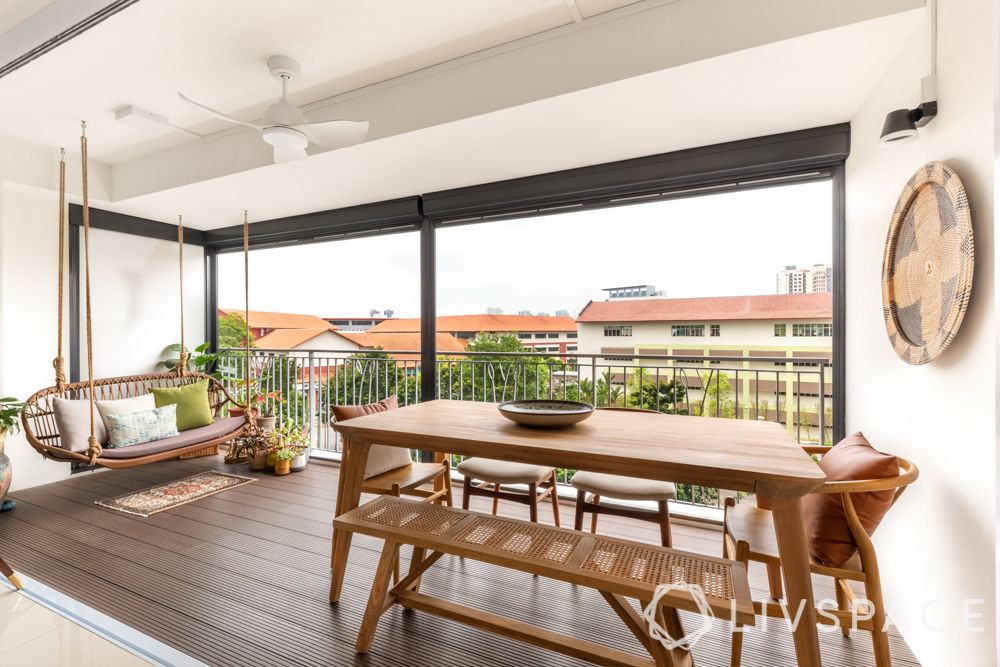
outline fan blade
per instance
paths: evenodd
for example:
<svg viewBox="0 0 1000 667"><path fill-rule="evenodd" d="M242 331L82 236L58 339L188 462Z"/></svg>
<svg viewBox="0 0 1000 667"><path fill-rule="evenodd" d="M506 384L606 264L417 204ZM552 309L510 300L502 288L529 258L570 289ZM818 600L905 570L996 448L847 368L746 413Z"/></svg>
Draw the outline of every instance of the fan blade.
<svg viewBox="0 0 1000 667"><path fill-rule="evenodd" d="M333 149L346 147L355 145L363 141L368 133L369 125L368 121L333 120L333 121L310 123L293 126L307 135L312 143L322 147Z"/></svg>
<svg viewBox="0 0 1000 667"><path fill-rule="evenodd" d="M258 130L263 129L259 126L245 122L228 116L211 108L197 102L189 98L182 93L177 93L181 99L190 105L200 109L220 119L228 122L251 127Z"/></svg>
<svg viewBox="0 0 1000 667"><path fill-rule="evenodd" d="M273 149L273 158L275 163L280 163L291 162L305 159L309 156L304 148L300 149L292 148L282 148L275 146Z"/></svg>

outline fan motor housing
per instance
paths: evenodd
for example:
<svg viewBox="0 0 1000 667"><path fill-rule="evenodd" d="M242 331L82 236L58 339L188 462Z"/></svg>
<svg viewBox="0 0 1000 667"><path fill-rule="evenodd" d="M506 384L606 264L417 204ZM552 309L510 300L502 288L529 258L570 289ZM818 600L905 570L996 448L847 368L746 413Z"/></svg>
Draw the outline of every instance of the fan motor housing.
<svg viewBox="0 0 1000 667"><path fill-rule="evenodd" d="M279 81L284 78L290 81L296 80L301 74L301 67L298 61L288 56L275 55L268 58L267 64L269 73L272 77Z"/></svg>

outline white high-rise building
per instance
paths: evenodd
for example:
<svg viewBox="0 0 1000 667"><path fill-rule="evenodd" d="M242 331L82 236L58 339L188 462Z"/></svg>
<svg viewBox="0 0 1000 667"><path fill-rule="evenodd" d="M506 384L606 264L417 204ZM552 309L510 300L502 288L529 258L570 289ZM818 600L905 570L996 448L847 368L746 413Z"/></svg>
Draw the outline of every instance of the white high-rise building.
<svg viewBox="0 0 1000 667"><path fill-rule="evenodd" d="M794 265L787 265L783 270L778 272L776 280L776 294L783 294L823 293L832 291L832 267L827 264L816 264L809 268L799 268Z"/></svg>

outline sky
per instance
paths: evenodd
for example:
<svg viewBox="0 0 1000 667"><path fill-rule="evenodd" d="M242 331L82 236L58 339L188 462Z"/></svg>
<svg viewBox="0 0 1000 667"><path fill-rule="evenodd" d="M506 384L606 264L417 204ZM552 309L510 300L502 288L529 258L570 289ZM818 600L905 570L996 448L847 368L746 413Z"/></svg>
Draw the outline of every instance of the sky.
<svg viewBox="0 0 1000 667"><path fill-rule="evenodd" d="M523 310L553 314L562 308L576 315L590 300L604 299L603 287L651 284L671 297L774 294L776 273L788 265L806 266L830 262L832 255L832 191L830 181L823 181L523 219L441 228L437 232L438 315L483 313L491 306L510 314ZM419 233L406 233L252 251L250 255L250 309L314 314L323 317L368 317L371 310L392 310L395 317L419 317ZM220 256L219 304L223 307L243 307L243 260L240 252Z"/></svg>

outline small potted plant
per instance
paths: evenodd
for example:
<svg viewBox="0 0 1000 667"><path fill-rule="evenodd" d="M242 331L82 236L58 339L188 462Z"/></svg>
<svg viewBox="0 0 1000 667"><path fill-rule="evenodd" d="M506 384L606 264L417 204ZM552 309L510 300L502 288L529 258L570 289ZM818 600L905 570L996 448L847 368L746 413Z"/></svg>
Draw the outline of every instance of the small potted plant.
<svg viewBox="0 0 1000 667"><path fill-rule="evenodd" d="M255 431L242 436L236 439L234 443L234 447L241 448L246 454L250 470L255 471L261 471L267 469L267 463L266 461L268 453L274 446L274 439L273 434L263 432L258 429Z"/></svg>
<svg viewBox="0 0 1000 667"><path fill-rule="evenodd" d="M18 399L11 397L0 398L0 511L12 510L15 505L14 501L6 498L12 479L12 468L9 458L4 452L6 438L8 434L18 432L20 428L19 416L24 406Z"/></svg>
<svg viewBox="0 0 1000 667"><path fill-rule="evenodd" d="M296 455L295 450L284 447L281 447L275 451L275 467L274 469L275 475L286 475L290 473L292 460Z"/></svg>
<svg viewBox="0 0 1000 667"><path fill-rule="evenodd" d="M229 416L234 417L242 416L246 414L246 406L250 405L255 403L255 398L258 394L256 387L259 381L252 377L249 381L241 378L223 378L232 383L234 405L228 408ZM255 407L250 407L251 417L255 418L259 410Z"/></svg>
<svg viewBox="0 0 1000 667"><path fill-rule="evenodd" d="M256 418L256 422L259 429L264 432L269 432L274 430L277 417L275 413L278 409L278 406L284 405L285 402L280 391L272 391L265 394L259 393L255 395L253 402L257 407L258 416Z"/></svg>
<svg viewBox="0 0 1000 667"><path fill-rule="evenodd" d="M283 448L292 449L295 454L291 464L291 471L300 471L306 468L309 458L310 439L306 428L301 428L294 422L288 419L276 433L280 436Z"/></svg>

